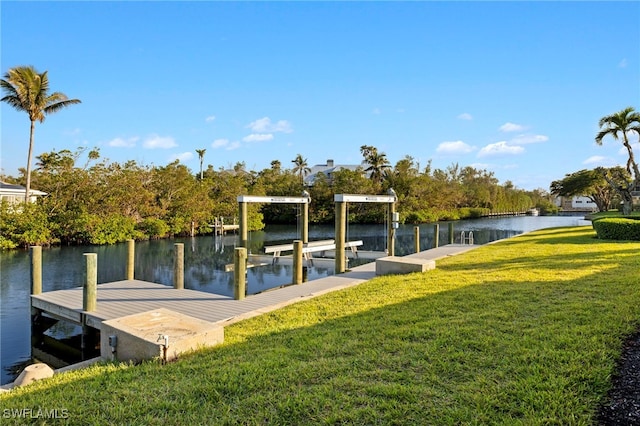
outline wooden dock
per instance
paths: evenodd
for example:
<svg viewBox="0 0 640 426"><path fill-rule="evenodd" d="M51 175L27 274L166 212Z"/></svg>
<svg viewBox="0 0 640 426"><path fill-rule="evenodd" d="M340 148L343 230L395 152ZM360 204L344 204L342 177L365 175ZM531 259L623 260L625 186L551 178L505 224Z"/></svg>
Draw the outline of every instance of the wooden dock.
<svg viewBox="0 0 640 426"><path fill-rule="evenodd" d="M167 309L209 322L224 325L265 313L299 301L359 284L375 277L375 261L355 268L348 272L311 281L298 285L290 285L249 296L241 300L236 300L229 296L188 289L176 289L170 286L137 280L126 280L98 285L96 309L92 311L83 311L83 287L47 292L31 296L32 307L49 316L101 330L101 322L161 308ZM457 245L444 246L410 255L434 260L464 252L478 246Z"/></svg>

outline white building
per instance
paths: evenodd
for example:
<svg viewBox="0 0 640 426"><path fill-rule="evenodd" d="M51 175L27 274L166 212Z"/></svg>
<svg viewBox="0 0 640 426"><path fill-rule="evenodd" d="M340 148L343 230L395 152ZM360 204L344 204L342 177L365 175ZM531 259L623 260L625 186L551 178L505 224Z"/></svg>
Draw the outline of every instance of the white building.
<svg viewBox="0 0 640 426"><path fill-rule="evenodd" d="M561 196L556 198L555 203L562 211L591 212L597 212L598 208L596 204L592 200L585 196L581 196L565 197Z"/></svg>
<svg viewBox="0 0 640 426"><path fill-rule="evenodd" d="M24 202L25 198L26 188L23 186L14 184L10 184L0 181L0 200L5 201L11 204L16 204ZM29 202L35 202L38 196L43 196L48 194L39 190L30 189L30 193Z"/></svg>
<svg viewBox="0 0 640 426"><path fill-rule="evenodd" d="M305 186L312 186L319 175L321 174L325 175L327 182L331 183L333 178L333 174L338 171L343 170L348 170L355 171L359 168L365 169L367 167L366 164L354 165L335 165L334 160L328 158L326 164L319 164L315 165L310 168L311 171L305 176L304 181ZM369 176L368 172L364 172L365 176Z"/></svg>

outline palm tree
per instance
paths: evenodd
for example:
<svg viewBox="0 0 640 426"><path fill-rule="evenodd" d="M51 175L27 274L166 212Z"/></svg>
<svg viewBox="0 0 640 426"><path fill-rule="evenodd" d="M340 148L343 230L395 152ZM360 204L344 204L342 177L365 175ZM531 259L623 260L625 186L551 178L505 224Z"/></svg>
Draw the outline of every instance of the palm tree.
<svg viewBox="0 0 640 426"><path fill-rule="evenodd" d="M389 161L384 153L379 153L376 147L363 145L360 149L365 162L370 166L364 170L370 173L370 178L377 183L381 184L386 171L391 167Z"/></svg>
<svg viewBox="0 0 640 426"><path fill-rule="evenodd" d="M621 111L601 118L599 122L600 131L596 136L595 140L598 145L602 145L602 141L605 136L610 135L617 141L621 135L623 145L627 149L629 157L626 165L626 169L629 174L633 174L633 180L627 188L622 188L614 186L620 193L624 201L623 210L624 214L630 213L632 206L632 200L631 191L640 187L640 171L634 157L633 151L628 139L627 133L635 131L640 136L640 113L636 112L633 107L627 107Z"/></svg>
<svg viewBox="0 0 640 426"><path fill-rule="evenodd" d="M307 159L303 158L301 154L297 154L296 158L292 162L296 165L293 169L293 174L298 174L302 184L304 177L312 170L308 166Z"/></svg>
<svg viewBox="0 0 640 426"><path fill-rule="evenodd" d="M604 117L600 119L599 124L601 130L595 138L597 144L602 146L602 141L605 136L610 135L617 141L619 138L619 133L622 137L622 143L628 152L629 158L627 162L627 171L634 174L636 183L640 183L640 173L638 166L635 160L633 151L626 133L634 131L640 136L640 113L634 111L634 107L628 107L621 111Z"/></svg>
<svg viewBox="0 0 640 426"><path fill-rule="evenodd" d="M58 92L49 93L49 84L47 72L38 73L33 66L19 66L8 70L0 81L0 85L5 95L0 101L7 103L19 111L24 111L29 115L30 123L30 134L26 174L26 181L25 204L29 199L31 176L31 163L34 141L35 121L43 122L46 116L70 105L80 103L79 99L69 99L64 93Z"/></svg>
<svg viewBox="0 0 640 426"><path fill-rule="evenodd" d="M206 149L197 149L195 150L199 156L200 166L200 180L204 179L203 178L203 163L204 155L206 151Z"/></svg>

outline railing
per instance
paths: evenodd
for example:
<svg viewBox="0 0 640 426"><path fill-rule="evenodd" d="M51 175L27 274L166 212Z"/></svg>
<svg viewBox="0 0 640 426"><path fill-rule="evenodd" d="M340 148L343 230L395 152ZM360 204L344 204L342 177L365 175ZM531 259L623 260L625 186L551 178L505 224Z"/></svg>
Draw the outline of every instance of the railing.
<svg viewBox="0 0 640 426"><path fill-rule="evenodd" d="M465 231L462 231L461 234L460 243L464 245L466 244L473 245L474 243L474 238L472 230L471 232L470 230L468 234L465 234Z"/></svg>

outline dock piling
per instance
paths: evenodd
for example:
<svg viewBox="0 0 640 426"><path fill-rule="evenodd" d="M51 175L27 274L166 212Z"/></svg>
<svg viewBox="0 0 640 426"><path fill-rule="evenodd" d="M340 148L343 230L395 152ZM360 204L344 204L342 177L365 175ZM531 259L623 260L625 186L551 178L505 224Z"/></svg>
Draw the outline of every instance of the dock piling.
<svg viewBox="0 0 640 426"><path fill-rule="evenodd" d="M300 240L295 240L293 243L293 284L303 284L303 242Z"/></svg>
<svg viewBox="0 0 640 426"><path fill-rule="evenodd" d="M88 312L95 311L97 302L97 253L85 253L84 255L86 260L85 279L83 290L83 310Z"/></svg>
<svg viewBox="0 0 640 426"><path fill-rule="evenodd" d="M449 243L450 244L454 244L454 227L453 222L449 222L448 225Z"/></svg>
<svg viewBox="0 0 640 426"><path fill-rule="evenodd" d="M439 246L439 224L436 223L434 226L434 247L432 248L438 248Z"/></svg>
<svg viewBox="0 0 640 426"><path fill-rule="evenodd" d="M246 296L246 276L247 254L247 249L243 247L235 248L234 257L234 300L243 300Z"/></svg>
<svg viewBox="0 0 640 426"><path fill-rule="evenodd" d="M184 243L174 243L174 280L173 284L175 289L184 289Z"/></svg>
<svg viewBox="0 0 640 426"><path fill-rule="evenodd" d="M415 253L419 253L420 251L420 230L419 226L415 226L414 229L414 247Z"/></svg>
<svg viewBox="0 0 640 426"><path fill-rule="evenodd" d="M42 246L31 246L31 295L38 295L42 293Z"/></svg>
<svg viewBox="0 0 640 426"><path fill-rule="evenodd" d="M132 238L127 241L127 280L134 280L135 260L135 242Z"/></svg>

